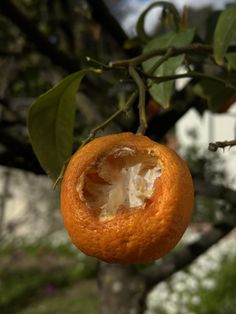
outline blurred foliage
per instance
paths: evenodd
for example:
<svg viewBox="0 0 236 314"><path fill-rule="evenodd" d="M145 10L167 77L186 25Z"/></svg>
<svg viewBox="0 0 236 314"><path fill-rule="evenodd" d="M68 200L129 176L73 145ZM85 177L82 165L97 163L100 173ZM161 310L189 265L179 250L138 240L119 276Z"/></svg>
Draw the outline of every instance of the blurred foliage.
<svg viewBox="0 0 236 314"><path fill-rule="evenodd" d="M199 303L194 305L192 304L189 305L189 309L192 313L199 314L207 314L211 313L218 314L236 314L236 289L235 291L236 283L236 259L227 259L223 262L221 268L209 275L214 281L214 285L212 288L208 289L200 286L196 294L200 298Z"/></svg>
<svg viewBox="0 0 236 314"><path fill-rule="evenodd" d="M198 178L210 184L214 184L223 186L227 186L228 184L226 167L225 163L226 163L225 159L217 152L213 154L204 148L197 144L196 145L199 136L196 129L188 129L188 136L191 140L192 144L185 147L181 147L180 149L184 158L190 169L193 178ZM203 222L207 223L211 223L221 218L222 214L222 208L226 211L231 207L228 203L223 200L213 198L202 195L195 195L195 209L193 212L192 222L199 223Z"/></svg>
<svg viewBox="0 0 236 314"><path fill-rule="evenodd" d="M79 284L91 278L95 278L97 271L97 261L92 258L86 257L81 253L70 245L65 245L53 246L49 244L36 243L34 244L22 244L17 247L7 246L0 249L1 262L0 263L1 268L0 273L0 312L9 314L16 313L23 307L27 307L28 304L63 292L65 288L72 287L75 283ZM77 294L78 304L80 302ZM86 299L84 302L86 307Z"/></svg>
<svg viewBox="0 0 236 314"><path fill-rule="evenodd" d="M43 299L29 307L19 312L19 314L66 314L64 313L73 314L96 314L99 312L99 308L98 293L95 281L88 280L90 281L84 281L79 284L67 288L67 291L61 291L48 298Z"/></svg>
<svg viewBox="0 0 236 314"><path fill-rule="evenodd" d="M150 314L177 314L181 313L192 314L207 314L211 313L218 314L235 314L235 303L236 291L235 293L236 267L235 251L229 254L226 252L234 242L234 234L231 234L232 238L228 238L226 242L219 244L217 248L213 248L206 255L201 257L186 269L174 274L168 281L162 283L153 290L152 300L153 306L150 302ZM223 248L224 244L229 247L227 249ZM156 296L156 302L153 302Z"/></svg>

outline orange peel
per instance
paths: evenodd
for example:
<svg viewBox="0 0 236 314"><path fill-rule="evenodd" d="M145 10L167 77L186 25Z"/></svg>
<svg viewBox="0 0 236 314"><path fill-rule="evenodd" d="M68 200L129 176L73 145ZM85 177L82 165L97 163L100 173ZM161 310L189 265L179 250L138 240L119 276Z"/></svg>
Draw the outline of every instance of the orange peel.
<svg viewBox="0 0 236 314"><path fill-rule="evenodd" d="M77 151L70 160L64 175L61 188L61 210L65 226L74 244L87 255L94 256L105 262L126 264L133 263L147 263L164 256L178 243L189 223L191 217L194 200L194 190L191 175L184 161L171 149L163 145L159 144L144 136L128 133L112 134L95 139Z"/></svg>

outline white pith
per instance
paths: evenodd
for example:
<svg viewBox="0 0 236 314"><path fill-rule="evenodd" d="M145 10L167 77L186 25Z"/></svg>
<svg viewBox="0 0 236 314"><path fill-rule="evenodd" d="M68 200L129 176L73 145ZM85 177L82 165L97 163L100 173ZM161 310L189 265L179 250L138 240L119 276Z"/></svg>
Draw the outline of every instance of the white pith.
<svg viewBox="0 0 236 314"><path fill-rule="evenodd" d="M146 200L151 198L156 179L161 175L161 167L156 156L152 152L144 151L136 151L128 147L121 147L113 150L85 171L79 178L77 187L81 200L85 201L89 208L98 212L99 218L103 220L113 217L119 208L124 208L128 209L133 208L139 208L145 206Z"/></svg>

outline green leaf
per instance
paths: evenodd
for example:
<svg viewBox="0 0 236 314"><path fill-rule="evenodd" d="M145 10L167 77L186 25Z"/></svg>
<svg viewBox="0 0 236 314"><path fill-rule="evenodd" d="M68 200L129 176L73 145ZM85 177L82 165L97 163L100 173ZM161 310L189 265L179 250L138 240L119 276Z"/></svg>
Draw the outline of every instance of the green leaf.
<svg viewBox="0 0 236 314"><path fill-rule="evenodd" d="M226 60L227 58L228 66L229 70L236 70L236 53L228 53L226 54L225 55Z"/></svg>
<svg viewBox="0 0 236 314"><path fill-rule="evenodd" d="M153 8L158 7L163 7L163 9L167 10L172 14L175 26L175 28L176 32L179 28L180 22L180 16L176 8L171 2L163 1L158 1L149 5L142 13L139 17L138 22L137 20L136 30L139 37L142 41L146 42L151 39L149 37L148 35L147 35L144 28L144 24L146 16Z"/></svg>
<svg viewBox="0 0 236 314"><path fill-rule="evenodd" d="M185 30L187 31L177 33L173 32L167 34L161 37L154 39L147 44L144 49L144 52L147 52L157 48L178 47L182 47L188 45L193 40L194 34L194 30L192 29ZM170 105L170 100L174 85L174 81L169 81L158 84L153 83L149 90L149 91L153 98L165 108L168 108ZM152 74L153 75L158 77L175 74L177 68L183 61L185 55L180 55L169 59L159 66ZM143 63L144 72L148 73L153 67L160 59L162 57L158 56L152 58L148 60Z"/></svg>
<svg viewBox="0 0 236 314"><path fill-rule="evenodd" d="M236 32L236 7L235 5L231 7L230 7L221 13L221 14L218 20L214 34L214 54L216 62L220 65L222 65L224 61L224 56L227 50L229 45L234 38L235 40Z"/></svg>
<svg viewBox="0 0 236 314"><path fill-rule="evenodd" d="M71 155L72 151L73 133L76 105L76 101L75 99L77 90L82 79L88 72L95 71L94 69L86 69L72 74L68 76L47 92L43 94L34 101L29 111L28 118L28 129L34 151L41 165L47 174L54 180L57 178L60 173L63 166Z"/></svg>
<svg viewBox="0 0 236 314"><path fill-rule="evenodd" d="M225 85L215 81L208 79L203 79L196 84L193 89L196 94L201 97L207 100L209 109L214 112L216 112L223 111L225 106L227 107L227 102L228 104L231 98L235 93L235 90L231 88L225 86Z"/></svg>

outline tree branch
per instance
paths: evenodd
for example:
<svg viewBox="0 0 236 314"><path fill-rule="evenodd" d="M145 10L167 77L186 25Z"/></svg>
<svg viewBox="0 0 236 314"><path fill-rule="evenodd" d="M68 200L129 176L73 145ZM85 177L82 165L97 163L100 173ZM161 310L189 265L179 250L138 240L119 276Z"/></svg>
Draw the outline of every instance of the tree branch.
<svg viewBox="0 0 236 314"><path fill-rule="evenodd" d="M119 67L123 66L126 67L131 64L134 66L140 64L145 61L154 57L159 56L165 55L168 51L171 48L171 57L177 56L183 54L189 54L206 55L213 54L213 50L212 46L200 44L193 44L188 46L176 48L176 47L158 48L147 52L133 58L129 59L113 61L109 62L109 66L113 68L115 67ZM236 46L230 46L227 51L228 52L236 52Z"/></svg>
<svg viewBox="0 0 236 314"><path fill-rule="evenodd" d="M138 88L139 94L139 101L138 105L139 111L139 126L137 131L137 135L138 134L144 135L147 128L147 121L145 103L145 86L143 81L136 70L133 66L130 66L129 69L129 73L135 82Z"/></svg>
<svg viewBox="0 0 236 314"><path fill-rule="evenodd" d="M209 143L208 150L214 152L215 152L219 149L217 148L221 148L223 149L227 147L231 147L236 146L236 140L231 140L233 141L226 141L220 142L218 141L214 143Z"/></svg>
<svg viewBox="0 0 236 314"><path fill-rule="evenodd" d="M164 111L159 113L150 123L149 121L148 127L146 133L146 135L157 141L160 141L163 137L174 125L192 106L190 103L184 110L179 111L172 109L168 111Z"/></svg>
<svg viewBox="0 0 236 314"><path fill-rule="evenodd" d="M224 215L223 220L218 222L214 224L211 230L203 234L200 239L191 244L187 245L180 250L164 258L162 264L158 266L154 265L142 271L141 275L143 276L146 283L147 288L147 292L160 282L168 278L177 271L178 271L192 263L195 259L208 250L211 246L217 242L225 236L235 227L236 223L236 214L228 213ZM194 179L195 190L197 193L216 198L223 199L228 202L232 205L236 205L236 191L225 187L216 185L210 184L201 180Z"/></svg>
<svg viewBox="0 0 236 314"><path fill-rule="evenodd" d="M89 134L88 137L83 140L80 147L82 147L92 140L94 138L98 131L102 130L108 125L122 113L128 110L132 105L136 99L137 95L138 95L137 91L134 91L130 96L127 101L123 106L119 106L119 108L104 121L100 124L92 129Z"/></svg>
<svg viewBox="0 0 236 314"><path fill-rule="evenodd" d="M7 149L1 150L0 157L0 165L16 168L32 172L36 174L45 174L34 154L32 148L30 144L24 143L19 140L8 132L3 131L5 130L0 129L1 145Z"/></svg>
<svg viewBox="0 0 236 314"><path fill-rule="evenodd" d="M17 8L17 6L13 4L10 0L0 0L0 9L2 14L13 22L26 36L36 47L39 52L46 56L50 58L51 62L62 67L69 72L74 72L80 69L80 62L78 59L74 59L70 57L62 51L56 48L48 39L43 33L39 31L33 22Z"/></svg>
<svg viewBox="0 0 236 314"><path fill-rule="evenodd" d="M144 269L141 273L146 284L146 294L156 285L162 281L168 279L171 275L187 266L191 263L198 257L209 249L213 245L229 233L235 226L236 220L236 216L229 215L225 216L224 221L215 224L213 228L209 231L203 234L200 239L191 244L187 245L180 250L175 252L167 257L163 258L161 265L153 265L148 268Z"/></svg>
<svg viewBox="0 0 236 314"><path fill-rule="evenodd" d="M222 199L234 205L236 204L236 191L229 188L227 188L222 185L209 184L209 183L202 180L196 179L194 179L194 182L195 192L199 194L207 196L213 198Z"/></svg>
<svg viewBox="0 0 236 314"><path fill-rule="evenodd" d="M228 88L230 88L234 90L236 90L236 86L225 80L220 77L215 76L213 75L209 75L207 74L194 71L190 71L182 74L177 74L161 76L156 76L150 75L144 72L141 72L145 77L150 79L156 83L158 84L169 81L174 80L185 78L200 78L210 80L212 80L221 84ZM225 142L216 142L220 145L224 145L224 144L221 143L227 143ZM226 146L230 146L230 142L228 145L225 145Z"/></svg>

